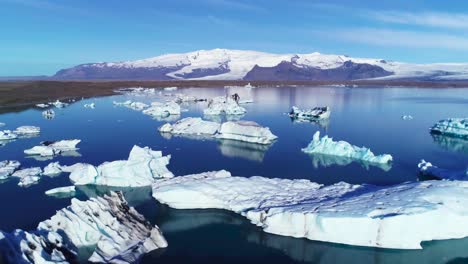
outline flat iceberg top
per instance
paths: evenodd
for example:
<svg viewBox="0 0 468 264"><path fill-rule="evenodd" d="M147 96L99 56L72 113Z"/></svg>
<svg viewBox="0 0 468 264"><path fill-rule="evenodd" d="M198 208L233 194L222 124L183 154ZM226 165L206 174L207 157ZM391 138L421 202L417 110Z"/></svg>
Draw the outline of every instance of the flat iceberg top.
<svg viewBox="0 0 468 264"><path fill-rule="evenodd" d="M370 149L364 147L360 147L354 146L347 142L343 141L333 141L333 138L326 136L320 138L320 133L318 130L314 135L312 140L307 147L302 149L303 152L310 154L322 154L340 156L352 158L352 159L365 161L371 163L383 164L390 163L393 159L391 155L387 154L380 155L376 156Z"/></svg>
<svg viewBox="0 0 468 264"><path fill-rule="evenodd" d="M466 170L452 170L440 168L431 164L430 162L426 162L425 160L422 160L418 165L421 174L426 176L433 177L439 179L454 180L463 181L467 181L468 179L468 165Z"/></svg>
<svg viewBox="0 0 468 264"><path fill-rule="evenodd" d="M37 183L41 179L42 173L42 169L39 167L32 167L34 168L30 168L18 170L11 174L11 177L19 178L19 182L18 185L22 187L28 187L32 185Z"/></svg>
<svg viewBox="0 0 468 264"><path fill-rule="evenodd" d="M316 107L312 109L306 109L302 110L295 106L294 105L289 113L289 116L293 118L307 120L326 119L330 117L330 108L328 107Z"/></svg>
<svg viewBox="0 0 468 264"><path fill-rule="evenodd" d="M121 193L112 192L110 195L82 201L73 198L70 206L60 210L48 220L39 223L37 230L30 233L25 232L21 230L17 230L12 233L0 233L3 238L0 243L6 243L11 253L6 256L11 263L74 263L77 257L84 257L91 262L106 263L133 263L138 262L142 255L159 248L167 248L167 243L157 226L153 226L132 207L128 206ZM93 249L90 256L78 256L78 250L81 246Z"/></svg>
<svg viewBox="0 0 468 264"><path fill-rule="evenodd" d="M468 118L451 118L447 119L441 120L432 127L431 130L432 133L440 134L444 134L454 136L464 137L468 137Z"/></svg>
<svg viewBox="0 0 468 264"><path fill-rule="evenodd" d="M229 97L219 96L209 100L208 106L204 111L204 115L220 115L224 114L229 115L242 115L246 113L247 111L246 109L238 105L236 101Z"/></svg>
<svg viewBox="0 0 468 264"><path fill-rule="evenodd" d="M262 144L270 144L278 138L272 133L268 127L263 127L255 122L251 121L230 121L222 124L219 131L219 135L216 135L217 138L226 139L238 140L248 142Z"/></svg>
<svg viewBox="0 0 468 264"><path fill-rule="evenodd" d="M72 140L51 141L47 141L41 142L41 145L37 146L35 146L32 148L24 150L24 153L28 155L36 155L46 157L57 155L62 153L74 151L78 149L76 146L78 144L82 141L78 139L74 139Z"/></svg>
<svg viewBox="0 0 468 264"><path fill-rule="evenodd" d="M71 171L70 178L71 182L75 185L98 185L120 187L136 187L151 186L155 178L167 178L175 176L165 167L169 164L170 156L163 156L161 151L154 151L147 147L143 148L138 146L134 146L131 151L127 160L121 160L104 163L98 166L83 163L61 169L64 171Z"/></svg>
<svg viewBox="0 0 468 264"><path fill-rule="evenodd" d="M40 132L40 127L34 126L21 126L14 130L14 133L23 135L34 134L39 134Z"/></svg>
<svg viewBox="0 0 468 264"><path fill-rule="evenodd" d="M200 118L189 117L180 120L173 124L168 123L160 127L159 131L163 133L167 133L187 135L213 135L217 133L220 128L220 124L216 122L205 121Z"/></svg>
<svg viewBox="0 0 468 264"><path fill-rule="evenodd" d="M157 102L153 102L150 107L144 110L143 109L143 113L151 116L158 117L163 117L173 115L179 115L181 114L181 110L180 105L175 102L170 101L172 102L161 103Z"/></svg>
<svg viewBox="0 0 468 264"><path fill-rule="evenodd" d="M344 183L339 183L329 186L325 186L306 180L273 179L255 176L248 178L230 176L229 172L219 171L178 177L156 181L153 186L153 195L155 199L172 207L180 209L213 208L230 210L245 216L253 223L261 227L267 232L285 236L300 237L316 240L362 246L407 249L420 249L422 241L468 237L468 226L464 224L468 218L468 209L465 205L468 201L468 182L432 181L405 183L388 187L381 187L370 185L355 185Z"/></svg>

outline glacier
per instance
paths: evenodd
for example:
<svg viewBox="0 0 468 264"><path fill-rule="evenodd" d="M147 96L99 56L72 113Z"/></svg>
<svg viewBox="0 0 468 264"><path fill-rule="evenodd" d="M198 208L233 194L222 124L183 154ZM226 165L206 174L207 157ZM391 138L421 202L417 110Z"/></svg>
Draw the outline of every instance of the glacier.
<svg viewBox="0 0 468 264"><path fill-rule="evenodd" d="M31 168L21 169L16 171L12 174L9 176L14 178L18 178L19 180L18 186L23 187L28 187L37 183L38 183L41 178L42 174L42 169L39 167L33 167Z"/></svg>
<svg viewBox="0 0 468 264"><path fill-rule="evenodd" d="M370 164L374 163L379 164L385 164L390 163L393 159L391 155L387 154L380 155L376 156L367 148L354 146L344 141L333 141L333 139L327 136L320 138L320 133L318 130L314 135L312 140L307 147L302 149L303 152L310 154L321 154L339 156L351 158L357 160L368 162Z"/></svg>
<svg viewBox="0 0 468 264"><path fill-rule="evenodd" d="M224 114L229 115L242 115L246 113L247 111L246 109L238 105L238 103L234 100L232 98L223 96L221 96L210 99L208 103L208 107L204 110L204 115L220 115Z"/></svg>
<svg viewBox="0 0 468 264"><path fill-rule="evenodd" d="M434 125L431 129L431 132L436 134L440 134L452 136L465 138L466 136L468 139L468 118L450 118L442 120L441 120Z"/></svg>
<svg viewBox="0 0 468 264"><path fill-rule="evenodd" d="M151 186L152 182L157 178L167 178L175 176L165 167L169 164L170 156L163 156L161 151L154 151L147 147L143 148L135 145L130 152L128 159L109 162L106 162L96 167L90 164L81 164L74 166L71 170L69 178L74 185L99 185L119 187L136 187Z"/></svg>
<svg viewBox="0 0 468 264"><path fill-rule="evenodd" d="M466 169L464 170L452 170L440 168L436 166L431 163L424 160L421 160L421 161L418 165L419 170L422 175L431 177L443 180L450 180L467 181L468 179L468 164Z"/></svg>
<svg viewBox="0 0 468 264"><path fill-rule="evenodd" d="M167 247L167 242L158 227L152 225L140 214L126 202L121 193L114 192L108 195L83 201L71 199L71 205L58 211L49 219L40 223L35 231L28 232L21 230L16 230L11 233L0 232L0 246L7 249L7 261L11 263L74 263L78 260L102 263L116 263L120 264L137 262L144 254L157 249ZM79 250L87 247L87 251Z"/></svg>
<svg viewBox="0 0 468 264"><path fill-rule="evenodd" d="M427 241L468 237L468 226L463 224L468 218L468 209L464 206L468 201L468 182L456 181L429 181L406 183L390 186L357 185L342 182L326 186L306 180L274 179L257 176L251 177L233 177L228 171L217 171L158 180L153 185L153 198L176 209L205 209L209 208L229 210L242 215L268 233L320 241L360 246L399 249L421 249L421 241Z"/></svg>
<svg viewBox="0 0 468 264"><path fill-rule="evenodd" d="M53 156L61 154L65 154L65 153L70 151L74 151L78 149L76 146L78 144L82 141L78 139L74 139L72 140L49 141L41 142L40 146L35 146L32 148L24 150L24 153L28 155L35 155L47 157L49 156Z"/></svg>

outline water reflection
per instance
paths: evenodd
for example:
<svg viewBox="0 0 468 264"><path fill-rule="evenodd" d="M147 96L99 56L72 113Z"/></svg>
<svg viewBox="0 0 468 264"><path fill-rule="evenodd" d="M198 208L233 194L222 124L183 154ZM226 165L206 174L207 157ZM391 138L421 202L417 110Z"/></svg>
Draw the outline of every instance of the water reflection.
<svg viewBox="0 0 468 264"><path fill-rule="evenodd" d="M388 163L383 164L381 163L371 163L364 161L357 160L347 157L330 155L320 154L309 154L310 158L311 156L313 166L317 169L321 167L329 167L335 165L342 166L346 166L354 162L359 164L368 171L371 165L379 168L385 171L389 171L392 167L392 165Z"/></svg>
<svg viewBox="0 0 468 264"><path fill-rule="evenodd" d="M223 156L228 157L235 158L237 157L259 162L263 161L265 154L272 145L272 144L268 145L258 144L239 141L233 140L219 140L218 148Z"/></svg>
<svg viewBox="0 0 468 264"><path fill-rule="evenodd" d="M443 148L450 151L454 151L463 153L468 154L468 139L453 137L437 134L430 133L434 142Z"/></svg>
<svg viewBox="0 0 468 264"><path fill-rule="evenodd" d="M152 198L152 191L151 187L139 187L137 188L119 187L97 186L93 185L84 185L76 187L76 191L77 197L86 198L84 199L101 196L108 194L112 191L118 191L122 192L129 205L135 207L139 205L144 203Z"/></svg>
<svg viewBox="0 0 468 264"><path fill-rule="evenodd" d="M292 123L300 124L305 123L309 123L314 124L322 128L326 131L328 130L330 123L330 119L323 119L311 120L299 119L292 117L290 117Z"/></svg>

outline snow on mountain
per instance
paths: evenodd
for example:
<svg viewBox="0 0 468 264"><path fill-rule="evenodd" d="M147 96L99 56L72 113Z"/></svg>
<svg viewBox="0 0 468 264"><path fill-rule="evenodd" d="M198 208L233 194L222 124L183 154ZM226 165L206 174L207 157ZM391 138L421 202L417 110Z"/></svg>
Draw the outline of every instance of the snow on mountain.
<svg viewBox="0 0 468 264"><path fill-rule="evenodd" d="M158 79L227 80L242 80L254 69L262 69L262 74L252 75L256 78L266 78L273 72L284 72L277 78L284 79L321 80L325 78L329 80L354 79L358 78L401 79L455 80L468 78L468 63L451 63L417 64L389 61L381 59L363 58L355 58L342 55L323 54L316 52L308 54L277 54L246 50L212 49L214 50L201 50L187 53L173 54L168 54L142 60L119 62L108 62L84 64L61 70L53 77L59 79ZM288 63L288 68L283 64ZM265 75L265 71L271 73Z"/></svg>

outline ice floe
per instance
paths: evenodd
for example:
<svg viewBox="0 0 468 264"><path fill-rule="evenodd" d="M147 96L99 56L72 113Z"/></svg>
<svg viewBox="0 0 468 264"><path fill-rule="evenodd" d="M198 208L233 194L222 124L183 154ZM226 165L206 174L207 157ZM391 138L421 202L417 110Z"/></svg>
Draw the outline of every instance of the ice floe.
<svg viewBox="0 0 468 264"><path fill-rule="evenodd" d="M55 106L57 108L63 108L69 105L66 103L64 103L58 100L54 101L56 102L51 102L48 104Z"/></svg>
<svg viewBox="0 0 468 264"><path fill-rule="evenodd" d="M19 181L18 185L22 187L27 187L32 185L38 183L41 178L42 174L42 169L39 167L32 167L34 168L30 168L18 170L13 173L10 177L18 178L20 180Z"/></svg>
<svg viewBox="0 0 468 264"><path fill-rule="evenodd" d="M45 119L53 119L55 116L55 112L51 109L50 109L43 111L42 114Z"/></svg>
<svg viewBox="0 0 468 264"><path fill-rule="evenodd" d="M318 154L339 156L351 158L357 160L364 161L370 163L383 164L390 163L393 159L391 155L387 154L379 155L375 156L370 149L364 147L360 147L354 146L344 141L333 141L333 138L326 136L320 138L320 133L318 130L314 135L312 140L307 147L302 149L303 152L310 154Z"/></svg>
<svg viewBox="0 0 468 264"><path fill-rule="evenodd" d="M47 141L41 142L41 146L35 146L32 148L24 150L24 153L28 155L33 155L49 157L49 156L53 156L61 154L65 154L70 151L74 151L78 149L76 146L78 144L82 141L78 139L74 139L72 140L51 141Z"/></svg>
<svg viewBox="0 0 468 264"><path fill-rule="evenodd" d="M84 104L84 107L87 108L94 109L95 107L95 103L90 103L88 104Z"/></svg>
<svg viewBox="0 0 468 264"><path fill-rule="evenodd" d="M143 113L154 117L164 117L172 115L179 115L181 114L181 110L180 105L174 102L170 101L165 103L153 102L150 107L144 110L143 109Z"/></svg>
<svg viewBox="0 0 468 264"><path fill-rule="evenodd" d="M147 147L143 148L138 146L134 146L131 151L127 160L121 160L103 163L97 167L89 164L81 164L75 167L71 170L70 179L74 185L99 185L121 187L135 187L150 186L155 179L160 178L166 178L175 176L165 167L169 164L170 156L163 156L161 151L154 151Z"/></svg>
<svg viewBox="0 0 468 264"><path fill-rule="evenodd" d="M452 170L440 168L431 164L430 162L426 162L425 160L422 160L418 165L419 170L422 175L431 177L439 179L468 181L468 167L464 170Z"/></svg>
<svg viewBox="0 0 468 264"><path fill-rule="evenodd" d="M174 91L178 89L178 87L164 87L163 90L168 91Z"/></svg>
<svg viewBox="0 0 468 264"><path fill-rule="evenodd" d="M35 107L42 108L46 108L50 106L48 103L40 103L35 105L37 106Z"/></svg>
<svg viewBox="0 0 468 264"><path fill-rule="evenodd" d="M5 126L7 124L0 122L0 127Z"/></svg>
<svg viewBox="0 0 468 264"><path fill-rule="evenodd" d="M188 117L183 119L182 119L173 124L167 123L160 127L159 131L163 133L169 133L177 135L198 135L213 136L217 133L221 126L219 123L208 121L203 120L198 117Z"/></svg>
<svg viewBox="0 0 468 264"><path fill-rule="evenodd" d="M13 160L7 160L3 161L0 161L0 180L4 180L9 178L8 177L12 175L21 165L20 162Z"/></svg>
<svg viewBox="0 0 468 264"><path fill-rule="evenodd" d="M312 120L323 119L327 119L330 117L330 113L331 113L330 107L316 107L312 109L302 110L295 106L294 105L289 113L289 117L302 120Z"/></svg>
<svg viewBox="0 0 468 264"><path fill-rule="evenodd" d="M60 175L62 172L62 168L59 163L60 162L53 162L51 163L50 163L44 168L43 175L52 177L55 176Z"/></svg>
<svg viewBox="0 0 468 264"><path fill-rule="evenodd" d="M431 128L431 132L437 134L442 134L451 136L462 137L468 137L468 118L451 118L447 119L441 120L437 123Z"/></svg>
<svg viewBox="0 0 468 264"><path fill-rule="evenodd" d="M107 196L90 199L86 201L80 201L73 198L70 206L60 210L48 220L41 222L35 231L27 232L18 229L11 233L0 232L0 244L8 250L7 259L9 263L72 263L86 261L104 263L136 263L144 254L157 249L167 247L167 243L158 227L152 225L132 207L130 207L120 193L112 193Z"/></svg>
<svg viewBox="0 0 468 264"><path fill-rule="evenodd" d="M113 104L117 106L124 106L131 109L138 111L141 111L149 107L150 106L146 104L141 102L136 102L129 100L122 102L115 102L114 100Z"/></svg>
<svg viewBox="0 0 468 264"><path fill-rule="evenodd" d="M179 94L175 94L175 102L180 103L188 102L192 102L207 101L207 99L205 98L197 98L196 96L184 94L178 93Z"/></svg>
<svg viewBox="0 0 468 264"><path fill-rule="evenodd" d="M413 118L413 116L411 115L404 115L400 118L403 120L412 120Z"/></svg>
<svg viewBox="0 0 468 264"><path fill-rule="evenodd" d="M64 187L60 187L51 189L46 191L45 194L49 196L64 197L73 197L76 191L76 190L75 186L66 186Z"/></svg>
<svg viewBox="0 0 468 264"><path fill-rule="evenodd" d="M17 139L18 137L19 136L10 130L2 130L4 131L0 131L0 141L4 140L8 140Z"/></svg>
<svg viewBox="0 0 468 264"><path fill-rule="evenodd" d="M468 236L468 226L463 224L468 220L468 210L465 205L468 201L468 182L454 181L429 181L405 183L387 187L368 185L354 185L341 182L330 186L325 186L306 180L272 179L258 176L249 178L241 177L232 177L228 171L218 171L158 180L153 184L153 195L155 199L176 209L200 209L211 208L231 210L244 216L267 232L283 236L302 237L313 240L362 246L402 249L420 249L422 241L462 238Z"/></svg>
<svg viewBox="0 0 468 264"><path fill-rule="evenodd" d="M13 133L24 136L36 135L40 134L40 127L34 126L21 126L17 128L13 131Z"/></svg>
<svg viewBox="0 0 468 264"><path fill-rule="evenodd" d="M209 100L208 106L204 111L204 115L220 115L224 114L229 115L242 115L246 113L247 111L246 109L238 105L238 103L233 99L231 97L219 96Z"/></svg>

